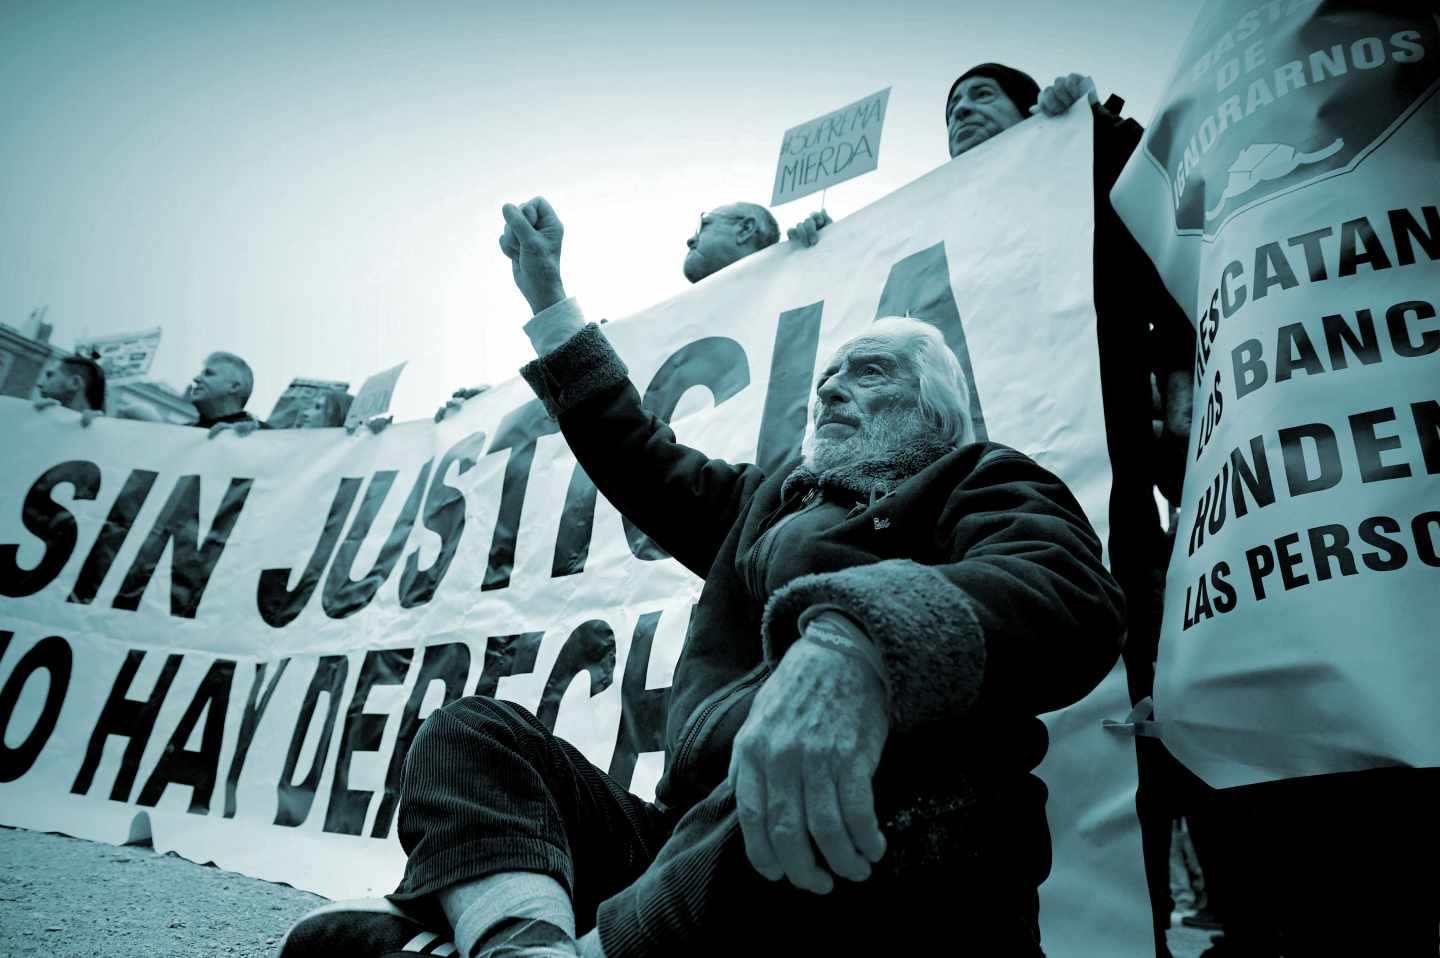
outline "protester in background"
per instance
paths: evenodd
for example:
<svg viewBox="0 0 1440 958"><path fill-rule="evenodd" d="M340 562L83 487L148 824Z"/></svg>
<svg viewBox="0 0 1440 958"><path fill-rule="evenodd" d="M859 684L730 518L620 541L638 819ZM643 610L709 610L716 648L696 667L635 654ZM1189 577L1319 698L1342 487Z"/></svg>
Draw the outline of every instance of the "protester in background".
<svg viewBox="0 0 1440 958"><path fill-rule="evenodd" d="M244 409L253 389L253 373L243 358L229 352L214 352L206 358L201 370L193 379L185 397L196 407L198 418L194 425L211 430L218 425L246 425L236 430L243 434L263 425Z"/></svg>
<svg viewBox="0 0 1440 958"><path fill-rule="evenodd" d="M361 422L347 423L347 416L352 398L335 388L318 389L307 405L297 413L290 428L301 429L314 429L344 427L353 435L362 424L372 433L380 433L392 423L393 415L377 415Z"/></svg>
<svg viewBox="0 0 1440 958"><path fill-rule="evenodd" d="M1178 923L1186 927L1218 931L1223 927L1218 917L1210 908L1202 862L1192 840L1189 826L1184 816L1177 816L1172 823L1170 850L1170 887L1175 909L1172 915L1172 925Z"/></svg>
<svg viewBox="0 0 1440 958"><path fill-rule="evenodd" d="M104 414L106 390L105 372L94 359L81 356L67 356L53 359L47 364L36 384L35 409L59 406L80 412L82 426L88 426L95 416Z"/></svg>
<svg viewBox="0 0 1440 958"><path fill-rule="evenodd" d="M770 212L763 206L751 203L732 203L701 214L696 232L687 240L688 251L683 264L683 274L691 283L695 283L755 252L779 242L779 226Z"/></svg>
<svg viewBox="0 0 1440 958"><path fill-rule="evenodd" d="M669 426L645 411L625 368L596 325L587 326L560 281L561 224L546 201L506 207L502 244L534 317L525 328L540 357L522 370L601 493L649 536L705 581L670 693L668 769L652 805L627 792L519 706L481 697L464 698L427 719L408 755L397 828L410 860L396 901L453 930L460 955L571 956L608 956L849 953L856 915L898 955L951 952L1040 956L1037 888L1050 868L1044 785L1031 773L1047 748L1038 714L1079 700L1106 674L1116 659L1122 626L1119 589L1101 564L1099 542L1064 484L1019 452L974 438L965 373L935 327L893 316L841 347L817 384L814 433L800 457L768 477L753 465L734 466L678 444ZM301 921L281 955L364 954L354 932L364 926L372 954L384 947L374 914L329 909ZM418 927L391 915L390 942L410 940Z"/></svg>
<svg viewBox="0 0 1440 958"><path fill-rule="evenodd" d="M347 404L345 395L337 389L318 389L311 401L296 417L291 428L311 429L316 428L331 428L343 426L345 422Z"/></svg>
<svg viewBox="0 0 1440 958"><path fill-rule="evenodd" d="M1169 555L1153 493L1156 487L1178 504L1187 447L1192 389L1193 327L1163 285L1157 270L1114 212L1108 194L1144 132L1136 121L1119 117L1124 102L1114 95L1100 106L1091 80L1077 73L1062 76L1042 92L1031 76L1000 63L983 63L963 72L949 88L945 108L948 150L953 160L1036 114L1059 115L1081 100L1089 101L1095 124L1095 163L1094 297L1107 444L1112 468L1110 566L1127 595L1128 636L1124 654L1132 703L1151 695L1162 608L1150 585L1155 568L1164 571ZM1164 936L1172 909L1168 888L1168 845L1173 808L1166 794L1173 762L1156 741L1139 741L1141 787L1136 801L1142 825L1157 956L1169 955ZM823 210L812 214L786 233L791 240L809 247L831 219ZM1152 429L1152 377L1160 391L1161 427L1158 434Z"/></svg>

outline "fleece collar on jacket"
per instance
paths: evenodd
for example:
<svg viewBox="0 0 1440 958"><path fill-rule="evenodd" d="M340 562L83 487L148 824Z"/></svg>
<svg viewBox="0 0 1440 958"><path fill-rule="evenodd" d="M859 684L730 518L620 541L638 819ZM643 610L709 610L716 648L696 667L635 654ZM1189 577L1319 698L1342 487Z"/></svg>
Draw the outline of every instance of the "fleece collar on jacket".
<svg viewBox="0 0 1440 958"><path fill-rule="evenodd" d="M833 468L820 474L803 463L795 468L782 484L782 500L817 486L823 494L833 496L837 493L849 493L861 500L872 501L890 492L902 482L918 473L954 449L951 445L932 439L923 439L910 444L886 456L863 460Z"/></svg>

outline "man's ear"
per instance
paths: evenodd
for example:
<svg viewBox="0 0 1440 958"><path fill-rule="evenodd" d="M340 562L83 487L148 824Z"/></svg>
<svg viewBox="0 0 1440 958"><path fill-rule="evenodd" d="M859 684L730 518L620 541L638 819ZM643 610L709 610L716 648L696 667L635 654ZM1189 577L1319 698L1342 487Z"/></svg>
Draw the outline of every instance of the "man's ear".
<svg viewBox="0 0 1440 958"><path fill-rule="evenodd" d="M758 234L758 222L754 216L746 216L738 219L735 229L735 238L737 245L745 245Z"/></svg>

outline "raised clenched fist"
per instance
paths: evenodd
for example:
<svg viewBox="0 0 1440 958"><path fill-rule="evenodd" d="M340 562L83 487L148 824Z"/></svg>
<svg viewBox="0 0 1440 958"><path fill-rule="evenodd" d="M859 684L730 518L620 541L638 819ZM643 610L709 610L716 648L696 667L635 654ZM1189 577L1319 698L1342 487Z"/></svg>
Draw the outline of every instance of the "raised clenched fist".
<svg viewBox="0 0 1440 958"><path fill-rule="evenodd" d="M512 263L512 272L516 285L529 304L533 313L537 313L567 298L560 275L560 257L564 228L550 204L541 196L520 205L508 204L501 208L506 224L499 242L502 250Z"/></svg>

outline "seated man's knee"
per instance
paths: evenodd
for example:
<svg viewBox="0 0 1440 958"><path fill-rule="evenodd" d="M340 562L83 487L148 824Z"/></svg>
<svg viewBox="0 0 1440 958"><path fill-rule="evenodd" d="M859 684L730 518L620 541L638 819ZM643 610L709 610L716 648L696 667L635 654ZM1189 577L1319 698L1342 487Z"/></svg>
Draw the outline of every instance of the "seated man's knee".
<svg viewBox="0 0 1440 958"><path fill-rule="evenodd" d="M397 828L402 845L411 854L426 835L446 833L455 817L485 816L485 810L516 781L529 777L528 771L543 761L543 728L524 708L482 696L470 696L445 705L428 716L417 731L406 756L399 794Z"/></svg>
<svg viewBox="0 0 1440 958"><path fill-rule="evenodd" d="M427 717L414 737L406 757L401 793L402 801L418 787L424 787L436 773L455 766L462 756L471 758L496 748L526 754L545 728L523 707L487 696L468 696L443 706Z"/></svg>

